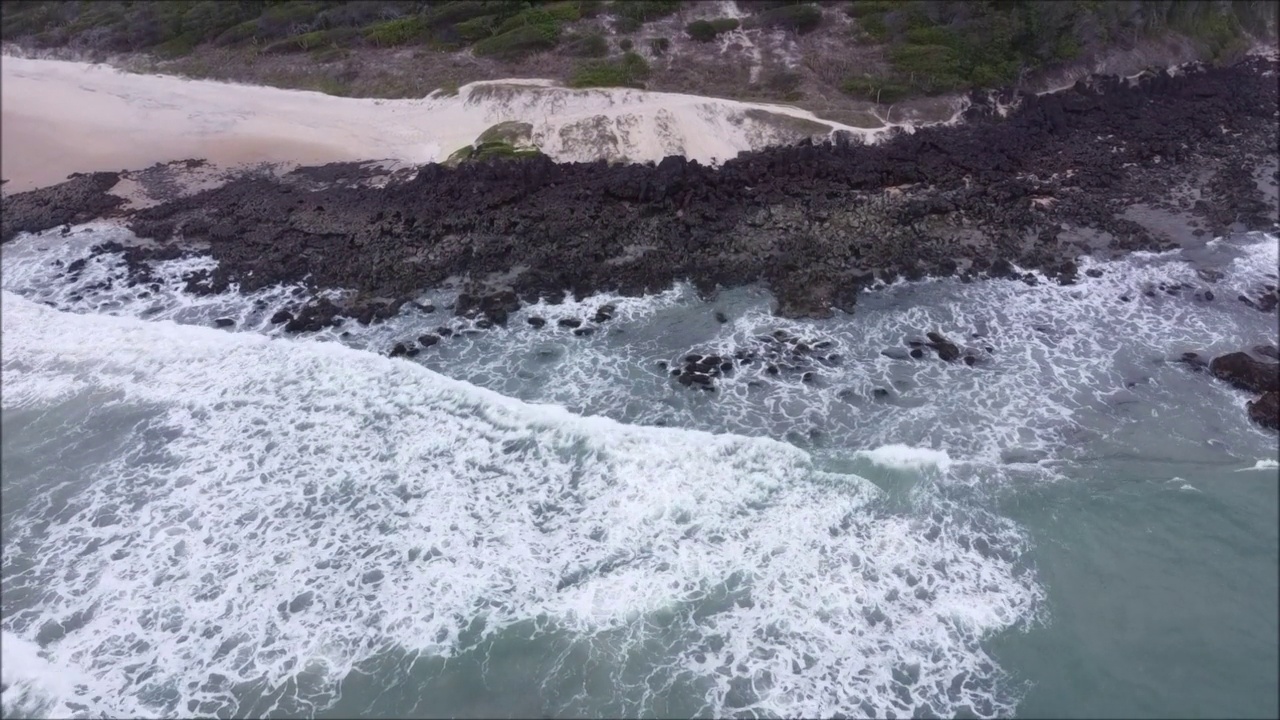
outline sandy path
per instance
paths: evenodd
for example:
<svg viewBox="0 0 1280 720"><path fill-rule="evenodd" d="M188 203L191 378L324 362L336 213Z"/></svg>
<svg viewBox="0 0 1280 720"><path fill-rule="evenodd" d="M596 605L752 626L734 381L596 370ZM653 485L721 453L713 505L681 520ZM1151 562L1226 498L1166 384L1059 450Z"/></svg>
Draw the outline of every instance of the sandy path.
<svg viewBox="0 0 1280 720"><path fill-rule="evenodd" d="M256 162L308 164L352 160L392 160L414 164L443 159L497 122L519 120L534 124L533 138L556 160L620 159L649 162L676 153L708 163L731 158L741 151L783 142L784 132L747 115L752 108L811 121L814 115L794 108L674 94L619 89L574 91L528 80L472 84L453 97L399 100L350 99L309 92L184 79L170 76L127 74L102 65L4 56L0 58L0 177L7 178L6 193L57 183L73 172L136 170L158 163L200 157L222 166ZM877 133L823 121L828 126L870 137ZM485 85L503 85L500 92L474 92Z"/></svg>

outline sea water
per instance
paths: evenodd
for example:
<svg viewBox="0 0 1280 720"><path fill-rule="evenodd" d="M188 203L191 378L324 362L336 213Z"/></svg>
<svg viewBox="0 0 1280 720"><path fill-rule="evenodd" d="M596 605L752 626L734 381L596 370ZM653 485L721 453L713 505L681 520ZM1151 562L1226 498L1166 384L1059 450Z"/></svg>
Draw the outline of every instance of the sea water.
<svg viewBox="0 0 1280 720"><path fill-rule="evenodd" d="M877 716L1277 715L1277 438L1246 419L1246 395L1173 361L1184 351L1225 352L1276 339L1275 319L1233 299L1275 279L1276 236L1234 235L1180 251L1090 264L1078 284L940 280L896 284L865 293L854 315L800 322L772 317L768 293L747 287L702 300L687 286L646 298L602 297L522 308L505 327L470 333L466 322L411 305L389 322L286 337L268 318L297 299L298 288L198 297L181 292L183 273L209 266L206 259L158 263L159 289L126 286L118 255L93 256L74 282L63 271L99 241L132 239L121 229L101 224L17 239L2 248L3 704L5 715L86 716ZM680 386L668 373L688 353L729 354L780 328L839 355L809 378L741 366L709 393ZM889 358L880 352L933 329L991 354L978 366ZM446 324L459 332L413 358L385 358L389 348ZM584 338L556 325L560 318L589 319L604 302L616 305L615 317ZM1142 292L1161 283L1189 285L1179 296ZM447 308L448 289L420 299ZM235 330L209 327L226 316Z"/></svg>

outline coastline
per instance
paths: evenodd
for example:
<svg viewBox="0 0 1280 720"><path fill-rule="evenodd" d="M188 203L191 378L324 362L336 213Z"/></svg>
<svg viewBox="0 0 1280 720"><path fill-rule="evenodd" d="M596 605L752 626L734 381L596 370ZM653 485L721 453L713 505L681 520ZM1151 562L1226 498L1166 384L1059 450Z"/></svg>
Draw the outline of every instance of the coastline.
<svg viewBox="0 0 1280 720"><path fill-rule="evenodd" d="M101 100L78 122L121 131L71 149L108 147L115 158L146 151L156 164L135 170L89 172L32 192L7 182L3 235L117 217L150 245L127 252L139 283L146 281L148 257L207 253L219 267L191 280L188 290L205 293L299 281L344 294L342 300L302 303L294 314L322 327L347 317L384 318L423 291L457 278L464 292L455 313L500 325L510 311L538 298L599 293L650 294L687 279L705 293L760 281L773 293L781 316L819 318L852 311L861 290L902 277L1031 277L1036 271L1065 284L1074 281L1080 256L1184 247L1227 232L1276 226L1275 57L1254 56L1231 67L1196 67L1123 79L1097 77L1053 94L972 93L949 122L877 134L829 126L794 145L714 133L727 116L710 114L701 99L628 90L579 91L536 85L478 83L457 96L397 102L335 98L313 93L125 73L63 62L4 58L6 111L63 115L70 97L97 95ZM648 164L611 163L589 152L581 163L564 163L566 144L520 161L468 163L454 169L420 160L441 157L444 137L467 138L487 123L542 115L543 135L566 135L549 117L568 97L587 101L583 113L613 112L615 121L641 114L694 145L746 143L749 151L713 166L672 150L632 122L631 145L663 161ZM35 108L12 108L23 78L62 79ZM253 165L235 165L262 144L273 150ZM106 84L95 87L72 83L83 76ZM323 148L316 161L299 148Z"/></svg>

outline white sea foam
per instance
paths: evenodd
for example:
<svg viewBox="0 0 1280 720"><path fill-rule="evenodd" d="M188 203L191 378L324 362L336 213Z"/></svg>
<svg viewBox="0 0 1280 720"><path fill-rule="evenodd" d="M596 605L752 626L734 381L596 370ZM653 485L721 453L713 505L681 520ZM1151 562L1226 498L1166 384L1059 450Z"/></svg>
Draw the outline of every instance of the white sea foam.
<svg viewBox="0 0 1280 720"><path fill-rule="evenodd" d="M56 667L45 658L37 645L7 632L0 632L0 683L5 688L0 695L0 705L7 717L58 717L66 715L69 708L61 703L74 696L74 684L81 679L77 673L69 669Z"/></svg>
<svg viewBox="0 0 1280 720"><path fill-rule="evenodd" d="M100 419L55 424L56 432L6 428L6 442L32 444L24 451L72 453L109 427L129 450L101 457L70 481L57 481L55 466L25 487L33 496L17 508L6 490L6 548L23 548L29 568L5 578L6 592L30 598L5 605L4 631L40 643L53 666L77 668L80 715L309 714L333 701L337 682L359 664L391 652L453 657L520 623L578 638L596 667L612 668L619 694L628 693L623 676L641 662L644 693L611 700L625 714L644 713L649 693L692 687L707 714L862 715L937 713L1009 714L1017 697L979 641L1034 618L1042 593L1019 559L1025 543L1015 526L985 513L919 498L926 512L902 514L878 509L876 488L858 478L817 472L805 451L767 439L635 426L521 402L435 374L417 365L343 347L125 318L58 312L4 292L4 409L40 418L68 413L68 377L91 382Z"/></svg>
<svg viewBox="0 0 1280 720"><path fill-rule="evenodd" d="M944 471L950 467L951 459L946 452L928 448L919 448L901 444L889 444L867 451L860 451L856 454L878 465L895 470L919 470L927 468L934 468Z"/></svg>
<svg viewBox="0 0 1280 720"><path fill-rule="evenodd" d="M687 286L642 299L601 296L554 305L539 303L514 313L508 327L475 334L456 334L415 360L504 394L639 423L781 437L823 448L823 438L843 438L840 447L877 447L894 444L936 448L959 462L952 474L979 482L1002 481L1006 473L1055 478L1055 467L1079 453L1132 446L1135 433L1157 433L1151 414L1165 418L1158 446L1199 453L1203 425L1184 412L1186 369L1168 361L1185 351L1220 352L1275 336L1270 316L1246 308L1234 299L1275 281L1278 243L1274 235L1215 239L1196 251L1134 254L1120 261L1083 260L1081 269L1105 273L1065 287L1043 280L1034 288L1013 279L967 284L945 279L899 284L864 295L855 314L820 322L783 320L770 314L768 294L752 290L735 291L729 324L692 320L690 311L702 306ZM209 324L217 317L233 318L237 329L279 334L268 318L278 309L296 308L302 288L280 287L253 294L192 297L182 292L182 274L203 267L207 259L157 263L162 288L94 287L123 270L109 254L90 259L78 283L66 283L57 274L85 251L91 240L50 235L18 239L4 246L4 288L64 309ZM729 353L778 328L813 341L830 341L842 363L818 368L811 383L797 373L770 378L760 363L718 380L715 396L689 391L668 378L658 361L674 364L689 351ZM398 318L366 328L353 322L312 335L380 353L444 324L464 332L470 323L448 316L448 291L433 296L441 310L428 315L408 306ZM979 367L892 359L879 352L932 329L991 356ZM1202 393L1219 399L1201 409L1207 423L1258 439L1229 387L1203 382ZM605 303L617 304L616 318L585 339L555 325L562 317L588 320ZM1253 447L1221 442L1211 449L1229 461ZM1186 286L1176 298L1158 289L1178 282ZM538 331L524 321L536 314L549 322ZM1202 268L1226 273L1219 281L1204 280ZM1191 298L1206 289L1218 296L1210 303Z"/></svg>
<svg viewBox="0 0 1280 720"><path fill-rule="evenodd" d="M1273 459L1261 459L1256 461L1254 465L1250 467L1237 469L1235 472L1243 472L1256 471L1275 470L1280 467L1280 462Z"/></svg>

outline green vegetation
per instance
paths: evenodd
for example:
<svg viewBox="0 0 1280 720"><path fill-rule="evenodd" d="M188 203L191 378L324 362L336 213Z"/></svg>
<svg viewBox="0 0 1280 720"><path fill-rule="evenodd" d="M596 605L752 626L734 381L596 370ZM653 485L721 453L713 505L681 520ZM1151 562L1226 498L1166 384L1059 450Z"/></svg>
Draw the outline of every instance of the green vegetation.
<svg viewBox="0 0 1280 720"><path fill-rule="evenodd" d="M718 18L711 20L697 20L690 23L686 26L686 33L694 40L700 42L709 42L715 39L718 35L735 30L739 27L740 23L736 18Z"/></svg>
<svg viewBox="0 0 1280 720"><path fill-rule="evenodd" d="M526 159L542 155L541 151L531 143L532 127L530 123L510 121L496 124L480 134L474 142L455 151L444 161L445 165L456 166L462 163L489 160L516 159Z"/></svg>
<svg viewBox="0 0 1280 720"><path fill-rule="evenodd" d="M628 33L635 32L644 24L670 15L678 11L681 5L680 0L616 0L607 7L607 12L615 16L615 29L621 33Z"/></svg>
<svg viewBox="0 0 1280 720"><path fill-rule="evenodd" d="M626 52L619 61L595 61L580 66L575 72L569 83L571 87L581 88L590 87L627 87L644 88L644 82L650 75L650 67L643 57L633 52Z"/></svg>
<svg viewBox="0 0 1280 720"><path fill-rule="evenodd" d="M808 4L789 4L765 10L754 17L754 23L763 28L788 30L800 34L804 34L813 31L821 25L823 18L822 12L816 5Z"/></svg>
<svg viewBox="0 0 1280 720"><path fill-rule="evenodd" d="M331 0L167 0L163 2L135 2L124 0L76 0L65 2L6 0L0 4L0 38L34 47L71 47L90 52L148 52L165 59L187 55L202 46L255 48L272 54L303 53L335 48L420 46L438 50L473 49L478 55L510 60L557 47L567 26L606 11L634 30L648 22L675 13L682 4L677 0L644 0L608 3L597 0L362 0L351 2ZM598 41L592 39L575 54L585 57L600 56Z"/></svg>
<svg viewBox="0 0 1280 720"><path fill-rule="evenodd" d="M1097 49L1106 44L1129 43L1173 29L1201 42L1210 58L1220 59L1244 47L1242 17L1257 13L1260 2L1219 3L1202 1L1060 2L1041 0L926 1L859 0L846 7L846 13L855 20L856 32L873 42L886 43L890 72L876 75L862 74L847 78L842 89L854 96L887 104L911 96L1013 84L1022 73L1075 59L1087 48ZM1250 27L1265 27L1265 18L1250 17Z"/></svg>
<svg viewBox="0 0 1280 720"><path fill-rule="evenodd" d="M663 78L690 90L794 101L805 96L801 89L839 85L850 96L887 103L916 96L1012 84L1026 73L1175 32L1192 40L1205 58L1228 62L1247 48L1252 36L1275 37L1275 0L813 0L738 0L743 19L676 20L677 13L694 5L676 0L216 0L3 0L0 4L0 39L29 48L67 48L99 60L114 54L167 60L168 69L201 77L273 82L339 94L420 95L444 82L464 82L496 73L491 62L427 65L442 51L469 51L481 59L511 62L553 50L559 57L544 67L561 69L575 61L572 85L644 87L652 72L642 57L681 59L663 63ZM800 57L799 72L781 71L716 86L729 70L707 66L708 51L684 53L686 41L709 42L739 28L822 34L812 57ZM403 48L410 52L382 53L390 63L355 62L365 48ZM622 38L649 23L666 20L662 31ZM843 39L851 52L844 58L837 48ZM842 11L853 23L831 22Z"/></svg>

